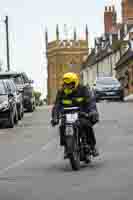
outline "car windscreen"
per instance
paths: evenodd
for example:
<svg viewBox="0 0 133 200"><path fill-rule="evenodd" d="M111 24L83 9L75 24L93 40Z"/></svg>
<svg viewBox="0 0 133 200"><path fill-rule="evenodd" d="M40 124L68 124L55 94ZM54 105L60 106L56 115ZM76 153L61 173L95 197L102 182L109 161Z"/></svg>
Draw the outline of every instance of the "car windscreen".
<svg viewBox="0 0 133 200"><path fill-rule="evenodd" d="M117 80L113 79L99 79L98 81L97 79L96 85L120 85L120 84Z"/></svg>
<svg viewBox="0 0 133 200"><path fill-rule="evenodd" d="M0 95L5 95L6 93L6 91L3 81L0 81Z"/></svg>
<svg viewBox="0 0 133 200"><path fill-rule="evenodd" d="M20 85L24 84L23 83L22 78L20 76L17 76L13 77L13 79L15 83L15 84Z"/></svg>

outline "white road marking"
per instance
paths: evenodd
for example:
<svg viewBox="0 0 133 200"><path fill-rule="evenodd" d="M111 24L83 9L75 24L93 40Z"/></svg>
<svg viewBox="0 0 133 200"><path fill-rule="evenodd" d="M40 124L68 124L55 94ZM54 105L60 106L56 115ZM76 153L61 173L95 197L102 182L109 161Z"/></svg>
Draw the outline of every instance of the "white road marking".
<svg viewBox="0 0 133 200"><path fill-rule="evenodd" d="M0 170L0 175L4 174L6 172L11 169L13 169L20 166L26 162L27 161L28 161L33 158L33 156L37 153L45 151L57 141L57 138L54 139L45 145L41 147L40 151L39 152L35 152L31 154L28 155L28 156L21 160L19 160L13 163L7 167L3 169Z"/></svg>

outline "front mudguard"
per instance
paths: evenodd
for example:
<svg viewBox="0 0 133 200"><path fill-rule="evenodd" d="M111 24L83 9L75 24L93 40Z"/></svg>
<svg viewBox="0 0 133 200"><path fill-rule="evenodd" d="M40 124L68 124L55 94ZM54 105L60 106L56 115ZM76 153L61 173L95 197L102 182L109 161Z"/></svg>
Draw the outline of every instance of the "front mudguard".
<svg viewBox="0 0 133 200"><path fill-rule="evenodd" d="M69 155L73 154L74 150L75 151L74 147L74 143L75 141L74 136L66 136L65 139L65 146L67 154Z"/></svg>

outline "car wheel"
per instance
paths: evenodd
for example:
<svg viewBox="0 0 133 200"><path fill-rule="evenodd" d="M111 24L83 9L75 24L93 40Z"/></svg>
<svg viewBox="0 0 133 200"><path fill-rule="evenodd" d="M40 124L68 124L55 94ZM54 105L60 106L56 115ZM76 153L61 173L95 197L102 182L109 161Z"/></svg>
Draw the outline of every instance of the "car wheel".
<svg viewBox="0 0 133 200"><path fill-rule="evenodd" d="M29 107L28 111L31 112L35 111L34 110L34 107L32 103Z"/></svg>
<svg viewBox="0 0 133 200"><path fill-rule="evenodd" d="M120 101L123 102L124 100L124 94L123 90L120 94Z"/></svg>
<svg viewBox="0 0 133 200"><path fill-rule="evenodd" d="M22 104L22 111L21 116L23 119L24 115L24 108Z"/></svg>
<svg viewBox="0 0 133 200"><path fill-rule="evenodd" d="M120 97L120 101L123 102L124 101L124 97L122 97L124 96Z"/></svg>
<svg viewBox="0 0 133 200"><path fill-rule="evenodd" d="M33 105L34 108L34 112L36 109L36 104L34 102L34 107Z"/></svg>
<svg viewBox="0 0 133 200"><path fill-rule="evenodd" d="M14 126L14 116L13 112L10 112L8 122L7 128L13 128Z"/></svg>
<svg viewBox="0 0 133 200"><path fill-rule="evenodd" d="M19 108L18 113L18 120L21 120L22 118L22 113L21 115L22 111L21 110L23 109Z"/></svg>
<svg viewBox="0 0 133 200"><path fill-rule="evenodd" d="M120 95L120 101L123 102L124 100L124 95Z"/></svg>
<svg viewBox="0 0 133 200"><path fill-rule="evenodd" d="M22 104L21 103L18 113L18 119L21 120L23 118L24 114L24 109Z"/></svg>
<svg viewBox="0 0 133 200"><path fill-rule="evenodd" d="M17 124L18 124L18 114L17 110L16 110L14 118L14 123Z"/></svg>
<svg viewBox="0 0 133 200"><path fill-rule="evenodd" d="M96 100L97 104L99 101L99 99L97 97Z"/></svg>

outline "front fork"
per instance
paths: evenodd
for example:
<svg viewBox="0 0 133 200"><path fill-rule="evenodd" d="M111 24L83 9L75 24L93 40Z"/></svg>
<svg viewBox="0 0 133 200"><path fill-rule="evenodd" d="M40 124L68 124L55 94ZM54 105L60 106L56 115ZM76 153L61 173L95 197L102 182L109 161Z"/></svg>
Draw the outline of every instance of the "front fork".
<svg viewBox="0 0 133 200"><path fill-rule="evenodd" d="M75 148L75 142L77 147L79 146L79 139L78 134L77 130L78 132L78 127L74 126L76 125L71 125L73 129L73 134L71 135L66 135L65 131L66 127L64 126L60 126L60 144L62 147L63 145L65 149L68 154L70 154L74 152L75 151L74 146Z"/></svg>

